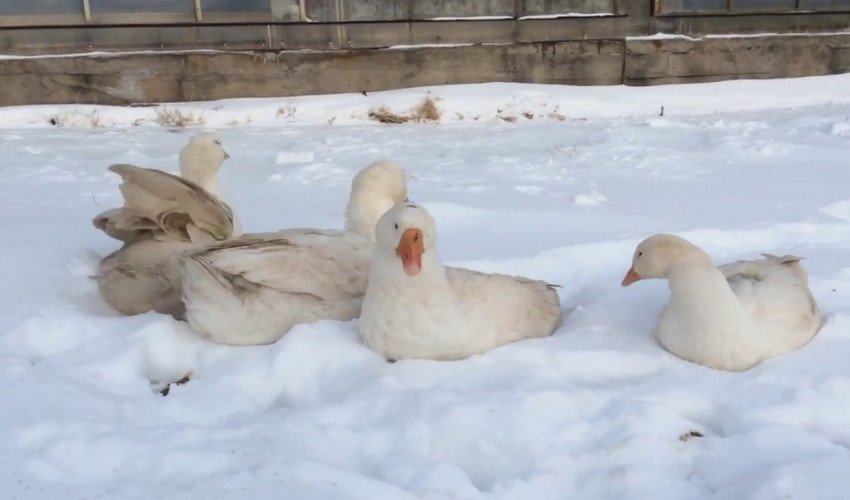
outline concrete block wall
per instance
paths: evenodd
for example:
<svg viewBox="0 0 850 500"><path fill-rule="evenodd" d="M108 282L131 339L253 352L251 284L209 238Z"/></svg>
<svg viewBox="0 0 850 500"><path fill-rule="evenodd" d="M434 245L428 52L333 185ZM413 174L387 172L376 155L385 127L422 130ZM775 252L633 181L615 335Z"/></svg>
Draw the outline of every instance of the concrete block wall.
<svg viewBox="0 0 850 500"><path fill-rule="evenodd" d="M125 104L204 100L233 97L262 97L377 90L426 85L498 81L592 85L622 84L641 85L711 81L736 78L763 78L820 75L850 71L850 13L727 15L652 15L659 0L452 0L436 2L405 0L272 0L271 5L298 22L219 22L110 26L35 26L0 27L0 49L15 56L40 56L0 58L0 105L47 103L84 103ZM123 51L114 54L71 57L44 56L52 52L84 52L92 50ZM654 37L658 31L680 36Z"/></svg>

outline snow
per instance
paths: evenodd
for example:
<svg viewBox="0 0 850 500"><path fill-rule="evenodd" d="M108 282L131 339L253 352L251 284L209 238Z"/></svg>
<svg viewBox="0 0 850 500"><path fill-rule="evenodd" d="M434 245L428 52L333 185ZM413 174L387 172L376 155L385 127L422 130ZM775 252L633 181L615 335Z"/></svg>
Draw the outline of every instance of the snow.
<svg viewBox="0 0 850 500"><path fill-rule="evenodd" d="M652 126L679 126L671 117L701 115L730 112L762 111L828 104L850 104L850 74L836 76L773 80L768 83L755 80L743 80L680 86L673 92L669 86L643 87L580 87L503 83L474 84L419 88L384 92L361 92L333 96L308 96L281 98L253 98L129 107L78 105L15 106L0 108L0 129L58 128L125 128L153 126L204 126L212 128L252 128L374 124L369 112L383 107L404 115L430 97L441 111L441 124L463 125L482 124L491 122L508 124L544 121L557 122L564 120L618 118L660 118Z"/></svg>
<svg viewBox="0 0 850 500"><path fill-rule="evenodd" d="M210 49L187 49L183 50L147 50L125 51L96 51L69 53L48 54L26 55L4 54L0 56L0 60L7 59L14 59L79 58L86 57L101 58L143 55L152 55L197 54L215 55L213 54L231 54L235 53L256 54L251 51L229 51Z"/></svg>
<svg viewBox="0 0 850 500"><path fill-rule="evenodd" d="M678 39L692 41L696 41L710 39L727 39L750 38L773 37L826 37L848 35L850 31L839 31L835 32L792 32L776 33L772 32L750 33L733 33L707 34L695 37L681 34L663 33L659 32L651 35L631 36L627 36L625 40L661 40Z"/></svg>
<svg viewBox="0 0 850 500"><path fill-rule="evenodd" d="M502 20L511 20L515 18L513 16L503 15L482 15L480 16L443 16L431 18L426 19L429 21L479 21Z"/></svg>
<svg viewBox="0 0 850 500"><path fill-rule="evenodd" d="M606 17L613 17L617 15L612 12L593 12L589 13L573 12L563 12L565 13L548 14L528 15L517 18L518 21L529 20L546 20L568 18Z"/></svg>
<svg viewBox="0 0 850 500"><path fill-rule="evenodd" d="M654 498L845 498L850 482L850 208L848 154L850 131L850 75L815 78L642 88L487 84L348 95L176 104L160 107L194 114L205 127L219 129L231 158L222 169L222 184L248 232L296 226L340 227L351 176L378 157L398 161L409 170L411 198L425 204L437 220L439 253L447 264L525 275L559 284L566 320L551 338L520 342L460 362L402 361L390 365L358 342L356 321L300 325L274 345L246 348L213 345L196 337L185 325L157 314L120 318L101 301L91 280L99 258L118 246L89 225L91 217L121 200L110 163L127 162L176 171L178 151L198 128L159 127L156 107L37 106L0 109L0 204L3 290L0 303L1 486L9 498ZM808 346L743 373L725 373L686 363L662 351L649 333L669 294L663 281L643 282L624 290L619 285L638 240L660 231L679 233L707 249L720 262L771 252L802 254L827 323ZM441 123L378 124L368 119L370 107L408 108L432 97L442 112Z"/></svg>

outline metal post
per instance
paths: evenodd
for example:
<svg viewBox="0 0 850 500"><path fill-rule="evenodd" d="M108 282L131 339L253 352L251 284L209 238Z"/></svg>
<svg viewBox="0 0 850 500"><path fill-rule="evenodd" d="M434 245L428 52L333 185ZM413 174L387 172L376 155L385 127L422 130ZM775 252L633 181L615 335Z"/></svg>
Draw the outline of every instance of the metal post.
<svg viewBox="0 0 850 500"><path fill-rule="evenodd" d="M83 8L84 18L86 22L90 22L92 18L91 17L91 12L89 0L82 0L82 4Z"/></svg>
<svg viewBox="0 0 850 500"><path fill-rule="evenodd" d="M203 15L201 5L201 0L194 0L194 4L195 16L197 21L202 21L203 19Z"/></svg>

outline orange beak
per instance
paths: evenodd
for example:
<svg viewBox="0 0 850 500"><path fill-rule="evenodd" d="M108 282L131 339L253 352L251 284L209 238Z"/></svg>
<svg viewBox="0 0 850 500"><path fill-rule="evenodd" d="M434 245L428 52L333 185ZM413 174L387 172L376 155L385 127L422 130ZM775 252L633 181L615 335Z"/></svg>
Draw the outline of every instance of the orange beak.
<svg viewBox="0 0 850 500"><path fill-rule="evenodd" d="M404 231L396 249L397 255L401 258L404 271L408 276L415 276L419 274L421 270L421 257L424 252L424 244L422 234L419 229L409 228Z"/></svg>
<svg viewBox="0 0 850 500"><path fill-rule="evenodd" d="M628 271L624 277L621 283L622 287L626 287L633 283L642 279L640 275L636 272L632 266Z"/></svg>

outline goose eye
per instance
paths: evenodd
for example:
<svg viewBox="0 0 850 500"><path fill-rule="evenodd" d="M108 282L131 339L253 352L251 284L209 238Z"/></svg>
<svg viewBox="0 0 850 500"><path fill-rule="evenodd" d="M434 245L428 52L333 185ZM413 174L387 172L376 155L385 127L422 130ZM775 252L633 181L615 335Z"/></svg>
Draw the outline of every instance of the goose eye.
<svg viewBox="0 0 850 500"><path fill-rule="evenodd" d="M398 230L399 228L398 224L396 224L398 223L394 224L395 229Z"/></svg>
<svg viewBox="0 0 850 500"><path fill-rule="evenodd" d="M222 142L218 140L214 141L216 143L214 144L221 145L222 143Z"/></svg>
<svg viewBox="0 0 850 500"><path fill-rule="evenodd" d="M642 255L642 251L637 253L638 257L641 257Z"/></svg>

